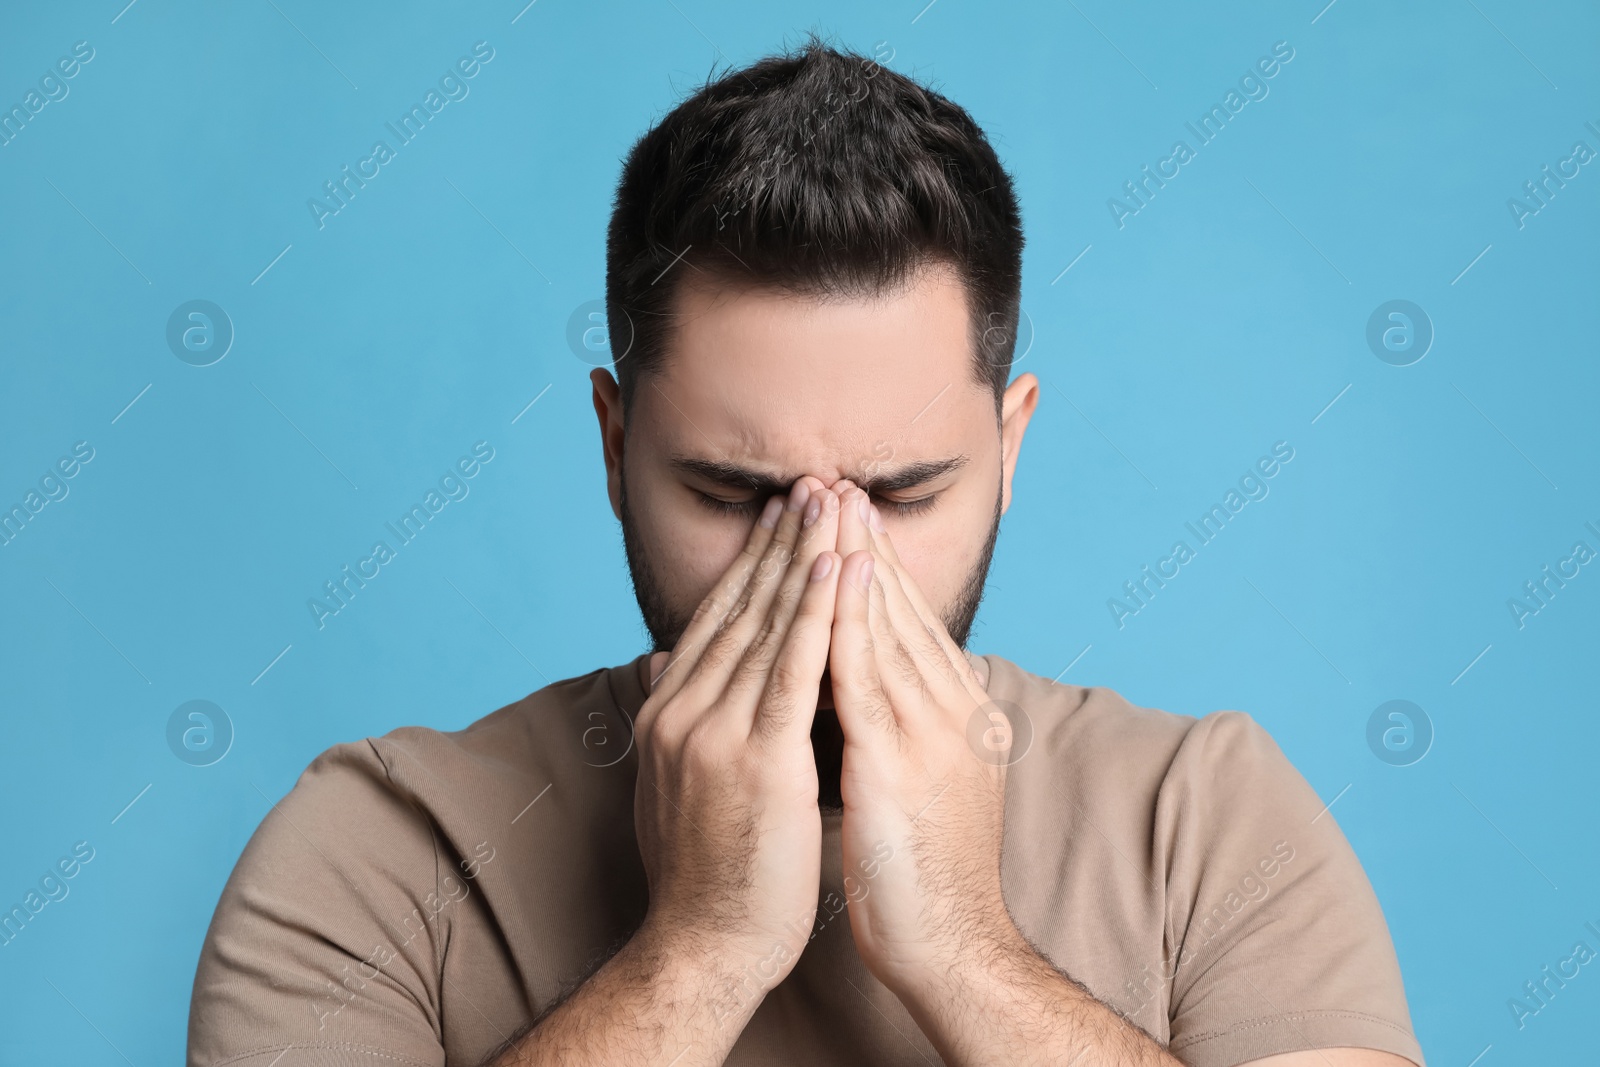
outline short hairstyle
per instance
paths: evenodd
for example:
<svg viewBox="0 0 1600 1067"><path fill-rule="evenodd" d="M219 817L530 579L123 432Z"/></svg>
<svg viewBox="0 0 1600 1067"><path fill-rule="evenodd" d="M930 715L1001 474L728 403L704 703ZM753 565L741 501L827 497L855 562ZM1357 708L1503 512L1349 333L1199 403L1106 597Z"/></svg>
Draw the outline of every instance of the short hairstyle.
<svg viewBox="0 0 1600 1067"><path fill-rule="evenodd" d="M972 116L947 98L857 52L836 50L812 34L802 47L709 80L645 133L626 156L618 184L607 238L606 303L624 414L642 377L659 368L673 324L674 285L688 269L705 272L720 281L819 296L870 296L902 285L923 268L937 263L956 269L967 297L977 381L993 389L997 411L1009 379L1020 306L1022 229L1012 180Z"/></svg>

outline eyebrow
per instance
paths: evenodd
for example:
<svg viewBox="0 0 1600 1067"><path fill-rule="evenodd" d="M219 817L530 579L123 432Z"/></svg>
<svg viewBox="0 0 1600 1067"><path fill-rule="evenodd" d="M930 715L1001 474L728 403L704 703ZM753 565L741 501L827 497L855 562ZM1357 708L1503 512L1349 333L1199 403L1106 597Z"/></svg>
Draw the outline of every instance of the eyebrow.
<svg viewBox="0 0 1600 1067"><path fill-rule="evenodd" d="M786 494L800 475L774 475L764 471L743 467L735 463L674 454L668 460L670 466L683 473L692 474L718 485L753 490L760 496ZM895 492L917 487L963 467L969 460L968 455L962 454L944 459L915 461L904 464L870 478L856 477L847 472L844 476L870 493Z"/></svg>

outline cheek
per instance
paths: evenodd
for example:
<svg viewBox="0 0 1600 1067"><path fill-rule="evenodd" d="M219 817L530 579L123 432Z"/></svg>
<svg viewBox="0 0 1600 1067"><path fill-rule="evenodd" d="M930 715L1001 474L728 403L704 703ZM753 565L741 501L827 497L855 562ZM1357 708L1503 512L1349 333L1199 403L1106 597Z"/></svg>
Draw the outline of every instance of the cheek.
<svg viewBox="0 0 1600 1067"><path fill-rule="evenodd" d="M948 531L931 529L925 532L906 531L895 537L895 546L903 567L934 610L943 614L954 601L971 566L976 550L963 542L959 545L952 542Z"/></svg>
<svg viewBox="0 0 1600 1067"><path fill-rule="evenodd" d="M962 493L959 499L947 499L940 508L924 517L889 520L888 530L903 566L934 609L942 613L954 604L973 568L977 564L993 520L995 485L978 491Z"/></svg>
<svg viewBox="0 0 1600 1067"><path fill-rule="evenodd" d="M639 503L636 518L654 572L664 594L679 608L690 611L702 601L740 552L748 537L748 527L743 520L712 513L671 486L667 491L652 490ZM630 511L636 503L630 487Z"/></svg>
<svg viewBox="0 0 1600 1067"><path fill-rule="evenodd" d="M747 534L725 521L702 521L692 525L685 524L674 531L673 543L663 557L663 563L669 570L662 578L685 608L696 605L706 597L738 555L744 544Z"/></svg>

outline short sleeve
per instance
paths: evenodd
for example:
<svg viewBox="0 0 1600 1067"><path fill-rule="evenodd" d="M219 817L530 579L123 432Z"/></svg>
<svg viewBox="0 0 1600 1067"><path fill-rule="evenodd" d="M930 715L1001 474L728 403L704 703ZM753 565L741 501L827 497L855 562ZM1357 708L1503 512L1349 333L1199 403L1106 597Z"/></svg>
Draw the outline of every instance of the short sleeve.
<svg viewBox="0 0 1600 1067"><path fill-rule="evenodd" d="M268 812L246 847L222 893L201 951L192 995L187 1062L190 1067L295 1067L318 1064L358 1067L443 1067L438 982L442 937L439 915L444 904L431 822L393 787L374 745L363 741L334 747L315 759L289 794Z"/></svg>
<svg viewBox="0 0 1600 1067"><path fill-rule="evenodd" d="M1169 1050L1192 1067L1230 1067L1266 1056L1305 1049L1350 1046L1388 1051L1422 1065L1422 1053L1413 1034L1398 964L1382 911L1359 861L1324 804L1264 730L1243 712L1217 712L1198 721L1187 734L1161 788L1155 818L1160 851L1168 857L1168 971L1172 984Z"/></svg>

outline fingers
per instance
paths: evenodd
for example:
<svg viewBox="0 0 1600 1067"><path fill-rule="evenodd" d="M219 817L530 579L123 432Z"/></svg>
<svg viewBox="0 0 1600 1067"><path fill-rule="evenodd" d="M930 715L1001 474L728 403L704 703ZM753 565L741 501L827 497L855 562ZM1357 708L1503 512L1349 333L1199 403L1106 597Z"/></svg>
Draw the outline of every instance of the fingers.
<svg viewBox="0 0 1600 1067"><path fill-rule="evenodd" d="M814 491L822 487L819 479L804 476L796 482L787 497L772 537L739 597L726 613L722 624L710 638L697 666L695 684L712 685L717 692L725 691L729 677L766 621L771 604L794 558L805 510Z"/></svg>
<svg viewBox="0 0 1600 1067"><path fill-rule="evenodd" d="M797 565L791 572L804 582L793 616L785 631L751 725L752 741L764 741L776 746L805 743L810 732L823 673L828 666L841 564L839 553L829 549L815 553L811 563L803 569Z"/></svg>
<svg viewBox="0 0 1600 1067"><path fill-rule="evenodd" d="M872 551L878 561L869 595L868 620L877 645L877 660L889 695L911 700L927 696L932 685L971 695L971 666L949 637L941 617L934 611L901 564L878 510L864 491L843 480L833 487L842 493L839 545L841 555L864 549Z"/></svg>
<svg viewBox="0 0 1600 1067"><path fill-rule="evenodd" d="M886 536L872 529L874 519L881 528L882 523L866 492L856 487L845 490L842 501L838 545L842 557L858 551L871 551L877 562L870 585L861 591L866 595L866 624L873 639L876 659L882 682L893 690L892 694L920 699L928 690L922 679L925 673L936 680L942 678L949 672L941 653L925 664L919 664L909 646L917 638L925 638L922 625L911 606L901 598L892 606L886 597L887 583L894 581L877 550L874 539ZM851 572L846 570L844 581L851 581Z"/></svg>
<svg viewBox="0 0 1600 1067"><path fill-rule="evenodd" d="M660 694L657 705L675 694L691 674L711 635L719 629L728 611L740 598L773 539L784 502L784 497L776 496L768 501L739 555L700 604L669 657L659 667L653 657L651 695Z"/></svg>
<svg viewBox="0 0 1600 1067"><path fill-rule="evenodd" d="M771 700L768 676L777 661L787 633L796 618L802 599L810 584L813 566L822 553L833 550L837 541L838 497L827 489L819 489L811 493L801 513L800 530L785 572L769 598L754 593L746 615L754 621L765 602L765 618L747 645L728 682L727 695L751 695L747 709L753 717L757 700L754 695L765 689ZM807 711L814 711L815 687L809 694L801 693L801 700L812 704ZM838 575L834 571L831 580L836 582Z"/></svg>
<svg viewBox="0 0 1600 1067"><path fill-rule="evenodd" d="M864 743L872 731L895 730L894 716L880 679L874 639L868 616L868 592L871 588L874 559L870 550L857 550L843 558L834 609L829 665L835 692L836 710L846 745ZM841 543L847 522L841 519ZM849 510L848 502L841 514Z"/></svg>
<svg viewBox="0 0 1600 1067"><path fill-rule="evenodd" d="M835 487L840 490L840 512L837 550L843 558L855 552L872 549L871 531L868 526L871 505L868 494L860 488L845 482ZM850 580L848 568L843 579Z"/></svg>
<svg viewBox="0 0 1600 1067"><path fill-rule="evenodd" d="M878 557L877 582L883 589L883 608L901 642L933 680L963 689L972 671L966 657L950 638L941 618L932 608L900 561L892 541L874 507L871 523L873 550Z"/></svg>

